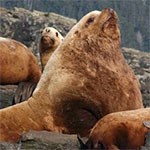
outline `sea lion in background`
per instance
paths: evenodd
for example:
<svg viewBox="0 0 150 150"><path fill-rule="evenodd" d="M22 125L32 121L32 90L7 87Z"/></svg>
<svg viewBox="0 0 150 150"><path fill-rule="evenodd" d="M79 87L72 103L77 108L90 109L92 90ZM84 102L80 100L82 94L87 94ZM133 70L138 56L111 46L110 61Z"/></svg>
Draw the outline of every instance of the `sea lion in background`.
<svg viewBox="0 0 150 150"><path fill-rule="evenodd" d="M143 108L142 98L139 86L139 83L130 67L126 62L120 50L120 33L117 14L114 10L108 8L103 10L102 12L98 11L93 11L84 16L69 32L60 45L52 55L47 64L40 80L32 96L25 102L0 110L1 121L0 126L0 141L17 141L23 133L32 130L45 130L73 134L79 134L82 136L87 136L90 132L91 128L95 125L98 120L107 114L113 112Z"/></svg>
<svg viewBox="0 0 150 150"><path fill-rule="evenodd" d="M41 36L39 48L41 62L42 70L43 72L44 68L53 52L54 52L61 43L62 42L64 38L63 37L55 28L51 27L47 27L43 29Z"/></svg>
<svg viewBox="0 0 150 150"><path fill-rule="evenodd" d="M38 64L38 62L36 58L31 51L26 46L19 42L15 40L7 38L0 37L0 80L0 84L4 85L9 84L19 84L22 82L24 82L26 84L22 89L25 91L28 84L28 88L33 85L37 84L41 76L41 73L40 68ZM18 93L17 91L16 96L18 95L23 96L24 92L22 93ZM25 97L24 96L25 99L29 98L29 94L27 93ZM19 101L15 97L15 103L21 101L22 97ZM32 89L33 88L29 89L32 90Z"/></svg>
<svg viewBox="0 0 150 150"><path fill-rule="evenodd" d="M87 148L90 149L106 149L110 150L127 149L140 149L141 146L144 146L145 142L146 134L148 134L149 131L150 133L150 108L145 108L141 109L126 111L119 112L108 114L98 121L92 130L90 134L89 139L87 143Z"/></svg>

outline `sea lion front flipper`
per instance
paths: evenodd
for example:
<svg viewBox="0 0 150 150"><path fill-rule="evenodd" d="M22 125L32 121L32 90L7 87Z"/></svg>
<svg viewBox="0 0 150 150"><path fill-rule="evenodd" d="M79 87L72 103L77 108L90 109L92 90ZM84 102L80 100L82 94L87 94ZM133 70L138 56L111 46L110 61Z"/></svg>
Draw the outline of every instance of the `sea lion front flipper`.
<svg viewBox="0 0 150 150"><path fill-rule="evenodd" d="M19 83L17 88L13 99L13 104L12 102L13 105L24 101L26 100L30 97L31 97L32 94L34 90L35 89L37 84L36 83L26 82L22 82L20 83Z"/></svg>

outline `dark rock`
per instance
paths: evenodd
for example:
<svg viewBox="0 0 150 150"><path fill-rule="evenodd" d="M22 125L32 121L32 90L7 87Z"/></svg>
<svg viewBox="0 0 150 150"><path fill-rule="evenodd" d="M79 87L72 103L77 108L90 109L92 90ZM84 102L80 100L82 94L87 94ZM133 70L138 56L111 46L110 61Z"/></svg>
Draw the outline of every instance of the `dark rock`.
<svg viewBox="0 0 150 150"><path fill-rule="evenodd" d="M0 150L21 150L19 149L20 145L18 144L8 143L4 142L0 142Z"/></svg>
<svg viewBox="0 0 150 150"><path fill-rule="evenodd" d="M145 143L145 145L141 147L141 150L150 150L150 130L146 136Z"/></svg>
<svg viewBox="0 0 150 150"><path fill-rule="evenodd" d="M0 144L1 150L36 150L66 150L79 150L79 143L76 135L71 135L56 133L54 133L46 131L31 131L23 135L21 140L17 143L16 144L8 143L1 142Z"/></svg>
<svg viewBox="0 0 150 150"><path fill-rule="evenodd" d="M43 144L42 149L45 147L45 150L50 149L58 149L63 150L65 149L70 150L75 149L79 149L79 144L77 138L77 136L75 135L69 135L65 134L55 133L44 131L31 131L26 134L24 134L21 140L21 146L24 150L25 149L29 147L34 145L32 144L35 143L36 147L38 143L39 147L38 145L37 149L40 149L41 143Z"/></svg>

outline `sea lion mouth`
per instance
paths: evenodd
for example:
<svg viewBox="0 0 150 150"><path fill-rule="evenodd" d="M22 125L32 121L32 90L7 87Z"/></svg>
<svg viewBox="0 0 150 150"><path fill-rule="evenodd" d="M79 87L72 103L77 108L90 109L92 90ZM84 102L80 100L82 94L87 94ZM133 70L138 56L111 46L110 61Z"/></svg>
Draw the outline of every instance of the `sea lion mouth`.
<svg viewBox="0 0 150 150"><path fill-rule="evenodd" d="M109 8L105 9L102 11L102 12L100 20L102 30L106 36L107 35L109 38L114 39L118 39L120 37L120 33L118 21L118 17L116 13L113 9Z"/></svg>
<svg viewBox="0 0 150 150"><path fill-rule="evenodd" d="M109 8L107 9L106 9L108 16L105 22L106 23L107 22L111 22L116 24L116 23L118 20L117 14L116 13L113 9ZM104 11L105 11L105 10L104 9Z"/></svg>
<svg viewBox="0 0 150 150"><path fill-rule="evenodd" d="M55 40L54 39L49 37L50 36L42 36L41 39L41 43L45 45L45 46L49 48L53 47L54 43L55 45Z"/></svg>

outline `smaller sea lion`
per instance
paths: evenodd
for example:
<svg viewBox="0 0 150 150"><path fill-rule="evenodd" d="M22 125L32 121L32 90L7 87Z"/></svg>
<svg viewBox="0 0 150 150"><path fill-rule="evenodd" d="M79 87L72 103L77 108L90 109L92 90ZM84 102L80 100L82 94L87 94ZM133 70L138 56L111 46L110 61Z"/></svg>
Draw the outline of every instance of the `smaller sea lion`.
<svg viewBox="0 0 150 150"><path fill-rule="evenodd" d="M133 110L129 111L125 111L113 113L107 115L98 121L91 131L88 142L87 141L88 148L94 149L98 149L99 148L111 150L112 149L116 150L121 149L141 149L139 148L145 144L146 133L147 135L149 131L150 133L150 108L143 108L141 109Z"/></svg>
<svg viewBox="0 0 150 150"><path fill-rule="evenodd" d="M0 62L0 84L4 85L11 84L19 84L21 83L22 85L22 90L19 91L17 90L15 97L19 95L20 99L19 100L15 98L15 99L14 103L24 100L22 99L23 97L26 99L31 96L30 92L27 92L25 95L27 96L23 96L25 91L29 89L28 88L32 91L33 89L34 88L29 88L31 84L32 87L33 87L32 84L37 84L41 76L41 72L37 59L31 51L23 44L22 43L12 39L0 37L0 53L1 57ZM27 84L23 84L21 82L25 83Z"/></svg>
<svg viewBox="0 0 150 150"><path fill-rule="evenodd" d="M52 54L57 48L63 40L64 39L63 37L55 28L51 27L47 27L43 29L41 36L39 50L41 59L42 71L43 71L45 66L47 63L47 62Z"/></svg>

